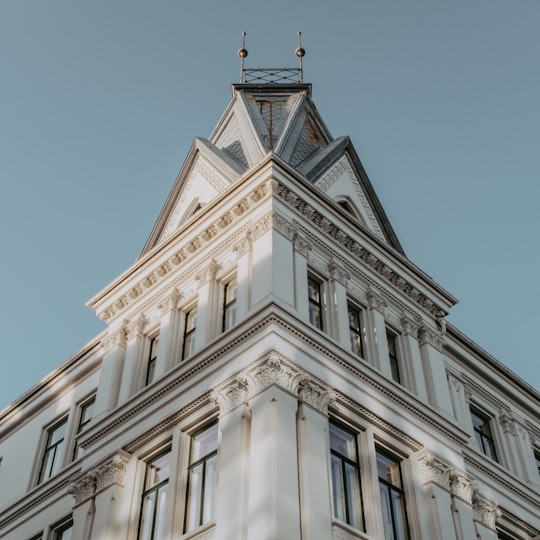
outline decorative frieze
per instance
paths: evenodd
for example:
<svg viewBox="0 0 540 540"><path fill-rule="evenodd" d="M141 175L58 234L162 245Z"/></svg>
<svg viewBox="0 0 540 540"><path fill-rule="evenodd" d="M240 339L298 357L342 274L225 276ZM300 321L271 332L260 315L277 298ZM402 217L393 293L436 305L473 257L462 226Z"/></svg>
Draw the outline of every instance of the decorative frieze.
<svg viewBox="0 0 540 540"><path fill-rule="evenodd" d="M474 519L489 528L495 530L496 522L501 513L496 502L488 498L481 494L478 488L474 488L473 491L472 500Z"/></svg>
<svg viewBox="0 0 540 540"><path fill-rule="evenodd" d="M72 482L68 489L68 493L74 496L77 505L93 497L99 492L114 484L119 485L123 487L124 478L127 467L131 457L129 454L123 451L119 452L93 469L83 474Z"/></svg>

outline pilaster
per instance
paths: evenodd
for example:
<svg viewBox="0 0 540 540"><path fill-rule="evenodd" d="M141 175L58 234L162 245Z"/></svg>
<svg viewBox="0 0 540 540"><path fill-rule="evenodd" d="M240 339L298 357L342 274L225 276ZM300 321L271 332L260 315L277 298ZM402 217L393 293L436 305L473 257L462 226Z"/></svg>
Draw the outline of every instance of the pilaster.
<svg viewBox="0 0 540 540"><path fill-rule="evenodd" d="M332 313L330 318L332 322L331 334L335 336L345 348L350 349L349 325L348 316L348 305L346 283L350 276L345 270L332 261L328 266L328 270L330 278L329 282Z"/></svg>
<svg viewBox="0 0 540 540"><path fill-rule="evenodd" d="M306 322L309 322L308 280L308 267L307 260L308 254L312 247L306 240L302 238L299 234L295 233L293 240L293 252L294 274L295 293L294 293L296 309L300 318Z"/></svg>
<svg viewBox="0 0 540 540"><path fill-rule="evenodd" d="M496 521L500 514L497 504L492 500L485 496L477 488L473 490L472 501L476 531L476 537L481 540L497 540L497 533L495 527Z"/></svg>
<svg viewBox="0 0 540 540"><path fill-rule="evenodd" d="M420 400L427 402L428 398L421 358L417 337L418 329L418 325L408 317L404 315L401 319L403 350L403 367L406 376L405 378L410 390L416 394Z"/></svg>
<svg viewBox="0 0 540 540"><path fill-rule="evenodd" d="M181 337L180 334L180 314L178 309L182 294L175 288L160 306L161 310L159 349L156 363L155 378L159 378L176 364L180 356Z"/></svg>
<svg viewBox="0 0 540 540"><path fill-rule="evenodd" d="M378 294L372 290L368 290L366 297L368 302L368 331L371 336L368 336L367 342L370 349L368 357L377 368L387 377L391 377L388 345L386 337L386 327L384 315L384 311L387 306L386 301Z"/></svg>
<svg viewBox="0 0 540 540"><path fill-rule="evenodd" d="M213 259L196 277L199 286L197 313L197 330L195 342L195 351L200 350L209 340L213 338L217 327L217 322L219 314L216 309L217 305L217 294L216 273L219 266Z"/></svg>
<svg viewBox="0 0 540 540"><path fill-rule="evenodd" d="M140 315L136 320L126 326L126 349L123 372L120 384L118 403L120 404L124 402L140 388L142 377L142 367L145 339L143 334L146 321L144 316Z"/></svg>

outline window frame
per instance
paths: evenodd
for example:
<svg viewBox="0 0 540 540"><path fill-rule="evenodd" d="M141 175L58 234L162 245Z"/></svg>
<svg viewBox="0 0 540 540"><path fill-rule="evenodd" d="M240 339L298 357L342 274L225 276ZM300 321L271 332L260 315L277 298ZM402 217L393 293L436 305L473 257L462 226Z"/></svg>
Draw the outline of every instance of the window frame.
<svg viewBox="0 0 540 540"><path fill-rule="evenodd" d="M391 377L393 381L401 385L404 385L403 355L402 354L400 340L400 333L395 331L387 326L386 327L386 336L388 352L388 358Z"/></svg>
<svg viewBox="0 0 540 540"><path fill-rule="evenodd" d="M474 438L477 447L480 452L487 457L500 464L499 447L496 439L493 421L494 417L478 406L474 403L471 403L469 409L471 417ZM483 422L481 426L477 427L474 420L475 417ZM489 454L486 450L486 442L489 449ZM487 431L483 430L485 426L487 426Z"/></svg>
<svg viewBox="0 0 540 540"><path fill-rule="evenodd" d="M72 531L74 522L71 515L58 522L51 526L51 531L49 537L53 540L63 540L63 533L71 529ZM59 536L60 533L62 536Z"/></svg>
<svg viewBox="0 0 540 540"><path fill-rule="evenodd" d="M326 331L326 324L324 312L325 303L324 300L324 287L325 281L312 272L308 270L307 281L308 316L309 323L314 327L324 332ZM311 284L315 285L315 289L317 293L318 299L314 299L311 293ZM319 314L318 319L318 325L316 321L317 317L316 316L312 318L312 305Z"/></svg>
<svg viewBox="0 0 540 540"><path fill-rule="evenodd" d="M358 439L358 433L334 418L330 416L328 429L329 437L330 459L330 473L332 497L332 515L333 519L340 521L354 528L365 532L365 516L363 494L361 482L362 480ZM332 426L351 436L354 443L354 448L356 456L356 462L332 447L332 441L331 434ZM345 509L345 520L340 519L336 514L337 496L334 486L335 485L334 470L332 463L333 456L340 460L342 488L343 489L342 496L345 501L344 505ZM355 524L351 515L353 501L348 499L352 487L347 480L346 467L348 465L354 469L358 490L357 496L360 508L358 509L360 524Z"/></svg>
<svg viewBox="0 0 540 540"><path fill-rule="evenodd" d="M405 486L403 479L402 463L403 459L378 444L375 444L375 456L377 471L377 475L379 496L382 498L382 494L381 485L386 488L388 508L390 509L390 513L392 529L392 537L396 540L411 540L411 531L409 523L406 500ZM379 467L379 455L393 462L398 468L400 486L397 486L390 481L380 476ZM401 497L401 509L403 521L401 525L405 535L404 537L397 534L396 525L396 518L393 505L393 494L397 494L398 497ZM382 513L383 503L381 498L381 513L383 516L383 529L385 525L384 520L384 514Z"/></svg>
<svg viewBox="0 0 540 540"><path fill-rule="evenodd" d="M217 466L217 458L219 447L219 429L218 422L215 421L205 425L190 435L190 445L188 457L186 492L184 510L184 515L183 534L189 533L211 522L215 517L215 508L216 472L214 470L214 478L212 488L212 514L205 521L204 510L204 504L206 492L206 484L207 466L209 461L214 458ZM216 428L216 438L215 449L193 461L194 446L196 437ZM194 495L192 492L192 470L201 465L203 465L202 479L200 492L194 493L197 498L195 508L199 508L199 513L196 524L190 523L190 510L194 500Z"/></svg>
<svg viewBox="0 0 540 540"><path fill-rule="evenodd" d="M182 342L181 361L184 361L194 355L197 324L198 310L198 305L193 305L184 311L183 332ZM188 338L190 343L189 347L190 349L189 354L186 354L186 345ZM190 321L194 321L193 326L189 328L188 324Z"/></svg>
<svg viewBox="0 0 540 540"><path fill-rule="evenodd" d="M88 419L83 421L85 411L90 407L94 407L96 402L96 392L84 400L78 405L77 422L77 427L74 436L75 440L72 451L71 460L74 461L78 459L84 455L84 450L79 446L76 438L88 425L92 421L93 417L93 410L92 410Z"/></svg>
<svg viewBox="0 0 540 540"><path fill-rule="evenodd" d="M155 332L154 334L148 336L148 350L145 356L146 360L144 374L143 387L146 387L153 383L156 379L156 368L159 351L160 332Z"/></svg>
<svg viewBox="0 0 540 540"><path fill-rule="evenodd" d="M69 434L68 430L69 426L69 414L67 413L60 417L43 429L42 438L42 442L40 446L39 459L39 467L37 473L36 485L42 484L58 474L61 471L65 464L66 447L68 440ZM49 441L52 435L60 426L64 426L64 432L61 440L49 445ZM51 469L49 474L45 477L44 468L48 459L49 454L51 450L55 451L52 463L49 469ZM57 455L59 445L60 446L59 455Z"/></svg>
<svg viewBox="0 0 540 540"><path fill-rule="evenodd" d="M366 356L366 344L364 340L365 336L364 327L365 329L365 309L361 307L355 302L349 298L347 298L347 311L349 335L349 343L351 352L364 360L367 360ZM351 326L351 311L357 315L358 323L358 328ZM360 352L357 351L353 345L353 333L358 340Z"/></svg>
<svg viewBox="0 0 540 540"><path fill-rule="evenodd" d="M238 282L237 275L235 274L229 276L221 281L222 298L221 309L221 333L226 332L236 324L237 313L238 287ZM234 293L230 300L228 296L231 284L235 284L232 289ZM232 316L232 322L231 319L231 314Z"/></svg>

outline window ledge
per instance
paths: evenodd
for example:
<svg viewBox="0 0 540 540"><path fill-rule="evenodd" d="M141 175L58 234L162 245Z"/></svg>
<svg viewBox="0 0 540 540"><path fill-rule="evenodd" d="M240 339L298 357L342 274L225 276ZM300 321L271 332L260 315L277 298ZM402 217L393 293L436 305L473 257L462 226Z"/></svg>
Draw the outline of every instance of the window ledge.
<svg viewBox="0 0 540 540"><path fill-rule="evenodd" d="M375 540L373 537L338 520L334 519L332 523L333 540Z"/></svg>
<svg viewBox="0 0 540 540"><path fill-rule="evenodd" d="M181 536L181 540L214 540L215 536L215 523L216 522L212 521L192 531Z"/></svg>

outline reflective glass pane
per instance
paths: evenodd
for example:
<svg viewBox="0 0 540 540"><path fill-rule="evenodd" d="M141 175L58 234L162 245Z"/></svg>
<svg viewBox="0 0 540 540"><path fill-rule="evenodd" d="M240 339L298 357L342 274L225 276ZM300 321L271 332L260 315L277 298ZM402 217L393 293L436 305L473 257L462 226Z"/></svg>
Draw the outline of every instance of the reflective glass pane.
<svg viewBox="0 0 540 540"><path fill-rule="evenodd" d="M393 529L391 507L390 509L389 488L381 483L379 486L380 495L382 515L384 528L385 540L395 540Z"/></svg>
<svg viewBox="0 0 540 540"><path fill-rule="evenodd" d="M215 455L206 461L205 482L204 490L203 515L202 523L205 523L213 519L214 513L214 492L216 468L217 456Z"/></svg>
<svg viewBox="0 0 540 540"><path fill-rule="evenodd" d="M330 423L330 444L331 448L340 454L355 462L357 458L356 453L356 436L353 434L344 430L332 423Z"/></svg>
<svg viewBox="0 0 540 540"><path fill-rule="evenodd" d="M347 463L345 467L346 482L348 506L349 524L357 528L362 528L361 502L358 472L357 468L352 465Z"/></svg>
<svg viewBox="0 0 540 540"><path fill-rule="evenodd" d="M399 540L404 540L408 537L406 531L407 531L405 511L403 498L399 492L395 491L391 492L392 505L394 520L396 538Z"/></svg>
<svg viewBox="0 0 540 540"><path fill-rule="evenodd" d="M377 461L378 473L379 477L385 480L395 486L401 489L401 480L400 475L399 462L392 458L381 453L377 453Z"/></svg>
<svg viewBox="0 0 540 540"><path fill-rule="evenodd" d="M194 436L193 440L192 455L191 463L193 463L216 450L218 442L218 425L214 424L204 431Z"/></svg>
<svg viewBox="0 0 540 540"><path fill-rule="evenodd" d="M201 463L190 470L189 482L188 503L186 526L187 532L199 526L201 511L201 501L204 463Z"/></svg>
<svg viewBox="0 0 540 540"><path fill-rule="evenodd" d="M344 480L342 474L342 460L332 454L331 459L332 485L334 509L334 516L341 521L346 522L345 495L345 491Z"/></svg>
<svg viewBox="0 0 540 540"><path fill-rule="evenodd" d="M165 525L166 511L166 504L167 496L168 484L167 484L159 488L157 495L157 502L155 522L153 540L158 540L163 538Z"/></svg>
<svg viewBox="0 0 540 540"><path fill-rule="evenodd" d="M141 516L140 532L139 536L139 540L152 540L152 528L156 495L156 491L151 491L150 493L143 497L143 504Z"/></svg>
<svg viewBox="0 0 540 540"><path fill-rule="evenodd" d="M169 449L167 452L158 456L148 463L147 467L146 484L146 489L154 486L168 479L170 475L171 459L171 452Z"/></svg>

